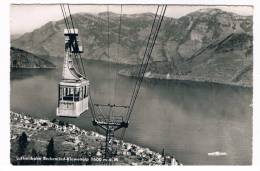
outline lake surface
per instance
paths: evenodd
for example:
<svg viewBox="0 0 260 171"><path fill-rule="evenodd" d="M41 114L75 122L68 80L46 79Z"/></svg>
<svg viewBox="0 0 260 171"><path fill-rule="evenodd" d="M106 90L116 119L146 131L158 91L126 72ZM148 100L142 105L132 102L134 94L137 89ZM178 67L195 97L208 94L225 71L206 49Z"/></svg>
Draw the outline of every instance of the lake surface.
<svg viewBox="0 0 260 171"><path fill-rule="evenodd" d="M136 102L124 140L161 152L164 147L166 154L173 155L185 165L248 165L252 163L252 107L249 106L252 102L252 90L243 88L208 84L180 83L172 81L151 81L145 80L142 85ZM55 114L57 105L57 85L61 77L61 69L62 61L57 62L59 68L52 70L39 70L35 69L13 70L11 73L11 110L18 112L24 112L38 118L46 118L51 119L56 118ZM90 81L91 89L91 93L95 103L114 104L128 105L135 81L135 79L116 75L116 72L123 68L124 66L92 61L85 61L85 68ZM70 118L64 118L60 119L77 125L88 130L95 130L91 122L91 115L87 113L76 119ZM227 156L210 156L207 154L215 151L226 152ZM116 111L117 115L125 111Z"/></svg>

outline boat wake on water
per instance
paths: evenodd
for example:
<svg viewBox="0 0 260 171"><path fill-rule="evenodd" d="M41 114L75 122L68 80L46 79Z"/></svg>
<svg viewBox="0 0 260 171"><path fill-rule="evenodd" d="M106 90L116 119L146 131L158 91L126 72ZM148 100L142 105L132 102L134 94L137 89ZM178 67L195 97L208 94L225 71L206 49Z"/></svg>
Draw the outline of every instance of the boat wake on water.
<svg viewBox="0 0 260 171"><path fill-rule="evenodd" d="M216 151L217 152L212 152L208 153L208 156L226 156L228 154L226 152L222 152Z"/></svg>

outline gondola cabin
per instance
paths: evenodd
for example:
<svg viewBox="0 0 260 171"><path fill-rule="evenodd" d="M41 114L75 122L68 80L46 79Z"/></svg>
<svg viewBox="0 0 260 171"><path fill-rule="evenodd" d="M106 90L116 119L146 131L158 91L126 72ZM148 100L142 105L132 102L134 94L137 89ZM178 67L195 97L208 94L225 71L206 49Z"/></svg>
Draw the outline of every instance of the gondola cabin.
<svg viewBox="0 0 260 171"><path fill-rule="evenodd" d="M73 58L75 55L83 52L82 46L78 46L78 42L77 38L78 34L78 29L64 29L65 41L65 54L63 66L62 79L58 86L58 105L56 113L57 116L68 117L78 117L84 112L88 109L88 101L89 99L88 94L89 80L78 71L75 67L73 63Z"/></svg>

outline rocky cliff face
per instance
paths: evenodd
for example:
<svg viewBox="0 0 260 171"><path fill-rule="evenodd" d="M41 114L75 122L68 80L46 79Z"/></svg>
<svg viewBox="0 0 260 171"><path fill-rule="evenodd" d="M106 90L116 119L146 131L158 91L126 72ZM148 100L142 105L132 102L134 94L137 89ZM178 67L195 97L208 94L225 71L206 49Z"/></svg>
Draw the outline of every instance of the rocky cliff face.
<svg viewBox="0 0 260 171"><path fill-rule="evenodd" d="M165 17L152 54L152 64L149 71L155 71L159 73L169 73L177 75L185 75L189 74L195 77L224 77L220 79L232 79L239 82L242 78L252 81L252 24L253 26L252 16L242 16L217 9L202 9L177 19ZM94 15L83 13L73 15L73 18L80 31L80 37L85 50L84 58L130 64L139 64L142 58L154 16L154 14L150 13L127 15L123 15L122 19L120 43L119 42L119 15L114 13L110 13L109 34L109 41L110 53L108 56L108 32L107 13L101 13ZM64 39L63 34L63 30L65 27L63 20L55 22L50 22L40 28L25 34L12 42L12 46L20 48L36 54L55 56L63 56Z"/></svg>
<svg viewBox="0 0 260 171"><path fill-rule="evenodd" d="M204 81L208 82L225 83L235 85L242 85L248 87L252 87L252 83L253 57L252 59L253 44L252 46L253 37L250 35L242 33L232 33L223 39L215 41L193 53L190 57L184 60L180 63L172 68L172 63L168 62L154 62L149 65L147 72L159 74L163 77L167 75L173 76L173 79L177 79L174 76L179 76L180 79ZM130 75L136 75L136 71L132 70Z"/></svg>
<svg viewBox="0 0 260 171"><path fill-rule="evenodd" d="M11 47L10 52L11 56L11 60L10 65L11 63L11 68L55 68L55 65L50 62L35 55L31 53L27 52L26 51Z"/></svg>
<svg viewBox="0 0 260 171"><path fill-rule="evenodd" d="M167 42L171 48L171 41L177 43L176 51L182 59L187 59L191 57L195 53L202 48L206 46L214 41L223 39L233 33L239 33L252 34L252 17L245 17L237 15L232 13L228 13L217 9L208 9L206 10L200 10L189 14L177 20L177 22L171 23L165 28L166 32L168 36Z"/></svg>

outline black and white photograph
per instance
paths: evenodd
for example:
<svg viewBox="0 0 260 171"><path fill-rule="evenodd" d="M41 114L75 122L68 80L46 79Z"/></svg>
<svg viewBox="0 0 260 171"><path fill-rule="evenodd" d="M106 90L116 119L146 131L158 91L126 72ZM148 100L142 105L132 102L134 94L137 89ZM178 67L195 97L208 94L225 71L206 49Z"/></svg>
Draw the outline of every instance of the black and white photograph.
<svg viewBox="0 0 260 171"><path fill-rule="evenodd" d="M223 165L234 166L253 166L253 63L254 36L253 31L254 5L241 5L177 4L91 4L86 2L81 4L65 3L46 4L34 3L13 3L9 5L10 39L10 124L10 164L15 166L26 165L72 165L147 166L192 166L196 165L203 166Z"/></svg>

